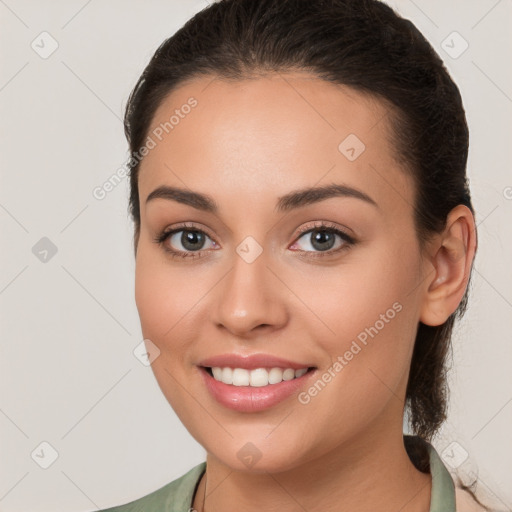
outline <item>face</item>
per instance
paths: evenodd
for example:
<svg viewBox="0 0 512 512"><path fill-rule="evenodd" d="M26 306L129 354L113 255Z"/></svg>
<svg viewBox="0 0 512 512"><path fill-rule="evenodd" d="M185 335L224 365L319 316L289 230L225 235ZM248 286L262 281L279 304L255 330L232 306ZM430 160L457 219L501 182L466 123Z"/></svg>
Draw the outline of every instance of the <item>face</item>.
<svg viewBox="0 0 512 512"><path fill-rule="evenodd" d="M139 184L141 221L136 260L136 301L149 352L158 355L151 364L159 386L187 429L212 457L235 469L258 471L283 471L366 439L402 429L403 400L422 297L421 281L424 269L413 220L413 182L397 163L390 137L388 112L383 104L349 88L331 84L303 73L289 73L233 82L203 76L180 86L159 106L148 134L148 151L140 166ZM246 456L259 459L253 468Z"/></svg>

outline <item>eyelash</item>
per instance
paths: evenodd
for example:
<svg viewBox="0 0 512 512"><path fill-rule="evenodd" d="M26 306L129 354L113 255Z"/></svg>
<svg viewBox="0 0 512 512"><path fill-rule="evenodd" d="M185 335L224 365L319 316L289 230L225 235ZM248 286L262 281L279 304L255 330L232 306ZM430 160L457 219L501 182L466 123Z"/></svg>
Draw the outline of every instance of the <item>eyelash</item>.
<svg viewBox="0 0 512 512"><path fill-rule="evenodd" d="M344 242L342 246L336 249L331 249L327 251L319 251L315 252L311 251L298 250L297 252L308 253L306 254L314 253L308 257L318 258L329 257L349 248L357 243L355 239L340 229L336 225L323 221L319 221L312 226L306 226L300 229L295 241L299 240L303 236L308 233L318 231L335 234L339 236ZM171 229L165 229L154 238L154 242L160 245L172 258L196 258L201 257L203 252L207 252L209 249L203 250L186 252L173 250L164 245L165 241L174 234L183 231L197 232L206 235L216 243L214 239L205 231L191 224L184 223Z"/></svg>

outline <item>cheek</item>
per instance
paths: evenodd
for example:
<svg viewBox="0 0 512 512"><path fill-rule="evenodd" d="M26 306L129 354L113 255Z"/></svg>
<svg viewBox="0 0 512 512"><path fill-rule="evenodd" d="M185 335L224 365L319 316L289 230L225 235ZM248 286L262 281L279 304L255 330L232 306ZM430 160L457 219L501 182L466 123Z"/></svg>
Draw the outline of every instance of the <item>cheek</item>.
<svg viewBox="0 0 512 512"><path fill-rule="evenodd" d="M201 296L200 282L202 282L201 275L192 274L178 265L172 265L159 252L146 249L142 244L137 257L135 275L135 299L140 318L144 336L158 340L163 340L171 337L179 322L192 312L194 306Z"/></svg>
<svg viewBox="0 0 512 512"><path fill-rule="evenodd" d="M135 276L135 300L139 315L143 337L152 341L160 351L158 357L152 362L151 367L162 392L174 409L182 415L186 415L187 396L182 390L187 377L184 362L187 342L182 340L183 329L189 319L193 306L201 295L197 286L190 286L190 276L185 272L174 269L158 255L140 243L136 261Z"/></svg>
<svg viewBox="0 0 512 512"><path fill-rule="evenodd" d="M331 364L338 361L336 376L337 385L332 387L350 389L358 395L372 396L371 392L390 394L390 388L394 392L403 384L404 374L408 371L419 317L418 296L413 292L418 283L419 258L409 244L409 254L404 254L399 243L381 247L349 266L333 269L331 274L322 278L323 288L313 287L313 282L308 283L308 289L313 291L309 296L311 307L330 329L330 334L322 336L318 341L330 358ZM346 396L342 389L338 389L337 396Z"/></svg>
<svg viewBox="0 0 512 512"><path fill-rule="evenodd" d="M336 335L317 340L331 360L319 372L317 379L298 397L302 408L302 417L316 430L323 432L323 447L338 443L339 438L349 439L368 426L385 421L401 421L403 410L403 401L414 340L416 310L401 301L392 301L393 294L378 303L357 299L335 317L337 322L333 324Z"/></svg>
<svg viewBox="0 0 512 512"><path fill-rule="evenodd" d="M168 293L171 285L165 273L156 265L146 258L143 250L140 250L137 259L135 274L135 299L140 318L143 333L145 337L159 339L174 323L174 310L171 303L171 294Z"/></svg>
<svg viewBox="0 0 512 512"><path fill-rule="evenodd" d="M393 305L398 302L403 306L407 304L413 306L416 299L413 292L419 283L420 262L419 257L411 248L405 255L399 244L382 243L364 251L360 252L344 264L327 269L317 270L302 274L305 280L301 289L307 290L308 305L331 329L333 344L337 338L345 339L356 337L359 333L372 326L384 315L383 321L390 325L387 321L390 316L394 321L397 305L393 310ZM395 326L401 323L392 321ZM402 318L407 315L401 314Z"/></svg>

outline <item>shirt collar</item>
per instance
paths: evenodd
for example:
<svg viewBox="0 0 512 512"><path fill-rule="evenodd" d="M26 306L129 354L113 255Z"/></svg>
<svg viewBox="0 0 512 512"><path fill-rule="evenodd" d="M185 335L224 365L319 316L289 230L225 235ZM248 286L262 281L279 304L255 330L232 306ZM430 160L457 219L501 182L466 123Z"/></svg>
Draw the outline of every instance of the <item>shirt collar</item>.
<svg viewBox="0 0 512 512"><path fill-rule="evenodd" d="M407 436L410 437L415 437L415 440L422 444L427 451L429 456L430 472L432 479L432 483L431 498L429 512L456 512L455 497L455 487L451 475L433 446L428 442L417 436Z"/></svg>

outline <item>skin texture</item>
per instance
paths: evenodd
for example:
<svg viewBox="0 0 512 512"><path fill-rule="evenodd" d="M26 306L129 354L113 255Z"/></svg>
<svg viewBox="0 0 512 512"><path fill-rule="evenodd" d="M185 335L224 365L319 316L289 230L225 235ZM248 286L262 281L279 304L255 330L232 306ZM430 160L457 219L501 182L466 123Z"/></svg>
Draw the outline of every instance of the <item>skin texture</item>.
<svg viewBox="0 0 512 512"><path fill-rule="evenodd" d="M195 496L194 507L200 511L206 481L206 510L330 510L429 511L431 477L416 470L407 456L402 439L403 405L417 322L439 325L454 311L462 298L476 244L473 215L465 206L457 206L449 216L446 229L421 250L413 221L414 185L406 170L399 168L390 139L389 111L383 103L346 87L330 84L300 71L229 82L208 75L183 84L166 98L155 114L149 133L164 122L192 96L199 102L142 160L139 181L141 223L136 256L136 300L144 336L161 350L152 366L158 385L190 433L207 450L207 471ZM307 405L299 402L296 394L268 410L245 414L225 408L210 397L197 366L202 359L224 353L250 354L265 353L314 366L319 378L367 327L373 326L397 302L402 308ZM347 185L370 195L377 207L354 197L335 197L283 213L274 211L278 198L294 190L333 183ZM163 230L185 222L209 235L199 257L172 258L155 239ZM212 196L220 209L216 215L165 199L145 200L160 185L177 186ZM313 246L311 233L300 235L299 228L312 227L325 220L350 234L357 242L334 252L344 241L338 237L330 256ZM350 134L356 134L367 148L352 162L337 147ZM249 235L264 249L254 262L246 263L235 249ZM253 467L246 466L236 453L250 441L262 456ZM179 233L171 248L185 252Z"/></svg>

